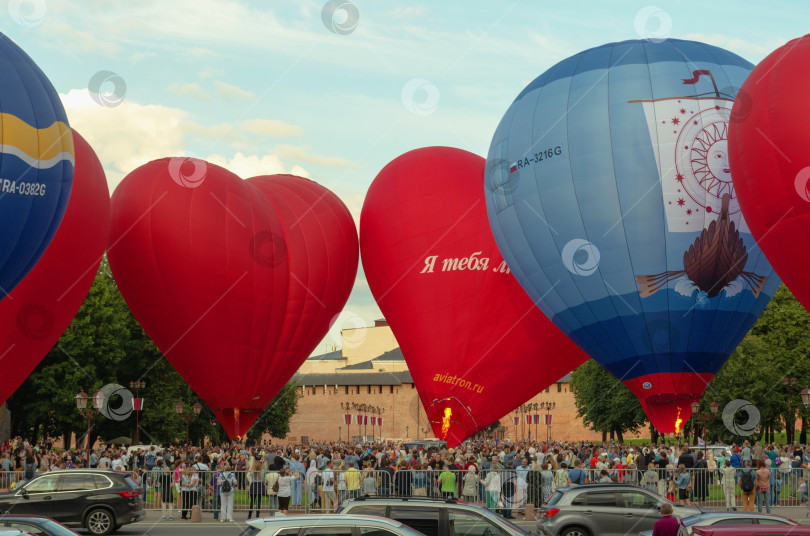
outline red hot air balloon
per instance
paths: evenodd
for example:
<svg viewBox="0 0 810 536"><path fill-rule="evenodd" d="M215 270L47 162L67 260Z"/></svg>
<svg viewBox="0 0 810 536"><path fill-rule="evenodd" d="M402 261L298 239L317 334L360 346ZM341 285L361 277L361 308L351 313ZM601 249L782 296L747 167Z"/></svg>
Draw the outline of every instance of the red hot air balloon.
<svg viewBox="0 0 810 536"><path fill-rule="evenodd" d="M807 238L810 234L810 162L808 158L810 105L806 95L810 76L807 65L810 60L810 35L789 42L772 53L756 66L742 86L732 111L728 139L733 182L741 209L758 244L780 277L806 309L810 312L810 249Z"/></svg>
<svg viewBox="0 0 810 536"><path fill-rule="evenodd" d="M326 333L331 319L341 310L350 293L358 265L357 230L347 208L332 192L312 181L292 176L257 177L246 181L220 167L199 160L178 158L152 161L129 174L114 193L109 253L111 268L128 305L149 336L197 394L210 406L230 437L243 436Z"/></svg>
<svg viewBox="0 0 810 536"><path fill-rule="evenodd" d="M0 384L0 405L6 401L56 343L79 309L92 284L105 248L109 223L109 193L103 168L91 147L74 129L72 133L76 164L72 189L64 217L52 240L39 260L7 298L0 301L0 340L0 368L3 372L3 380Z"/></svg>
<svg viewBox="0 0 810 536"><path fill-rule="evenodd" d="M508 270L496 246L487 219L483 179L485 159L471 153L450 147L433 147L413 150L393 160L378 174L368 191L361 214L361 250L364 269L372 292L398 340L435 434L454 446L489 425L585 361L588 357L538 310Z"/></svg>

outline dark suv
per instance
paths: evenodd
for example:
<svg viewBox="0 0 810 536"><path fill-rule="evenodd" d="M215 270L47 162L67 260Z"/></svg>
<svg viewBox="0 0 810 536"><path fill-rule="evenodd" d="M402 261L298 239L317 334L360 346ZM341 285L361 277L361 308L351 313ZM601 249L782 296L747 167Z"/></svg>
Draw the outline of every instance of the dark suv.
<svg viewBox="0 0 810 536"><path fill-rule="evenodd" d="M140 487L125 473L108 470L82 469L68 469L41 474L16 489L0 494L0 513L37 515L51 518L67 526L86 528L92 535L106 535L123 525L144 519L145 514Z"/></svg>

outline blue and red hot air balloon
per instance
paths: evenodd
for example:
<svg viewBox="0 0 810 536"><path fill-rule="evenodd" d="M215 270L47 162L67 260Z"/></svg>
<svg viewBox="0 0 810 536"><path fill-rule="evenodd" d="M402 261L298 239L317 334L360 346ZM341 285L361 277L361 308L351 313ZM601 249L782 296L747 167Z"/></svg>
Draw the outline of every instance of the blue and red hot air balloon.
<svg viewBox="0 0 810 536"><path fill-rule="evenodd" d="M53 86L31 58L7 37L0 32L0 230L0 299L6 297L31 269L49 245L65 213L72 185L75 159L73 141L63 106Z"/></svg>
<svg viewBox="0 0 810 536"><path fill-rule="evenodd" d="M557 326L637 395L652 423L662 432L675 432L677 420L684 421L691 415L690 402L700 399L707 385L761 313L780 281L757 246L740 212L730 174L727 143L729 117L734 98L753 65L726 50L696 42L670 39L662 42L628 41L592 48L556 64L527 86L510 106L493 137L487 162L486 193L489 220L501 252L523 288Z"/></svg>

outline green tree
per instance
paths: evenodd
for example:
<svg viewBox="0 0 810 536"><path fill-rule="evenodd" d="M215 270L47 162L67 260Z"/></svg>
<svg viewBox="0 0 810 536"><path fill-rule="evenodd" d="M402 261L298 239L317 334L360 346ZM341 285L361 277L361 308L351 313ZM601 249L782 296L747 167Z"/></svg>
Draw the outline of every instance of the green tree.
<svg viewBox="0 0 810 536"><path fill-rule="evenodd" d="M708 425L710 436L729 441L741 441L745 436L733 431L748 433L736 426L726 427L722 420L722 411L731 400L740 399L752 402L761 416L756 438L764 441L773 440L773 433L786 429L789 442L794 438L793 419L785 418L791 411L802 419L800 442L806 442L808 414L801 403L799 392L810 383L810 315L784 285L780 285L770 302L752 328L712 381L701 403L703 412L708 412L708 404L715 399L719 404L718 414ZM781 378L798 378L791 397ZM748 420L747 411L740 411L735 417L738 425Z"/></svg>
<svg viewBox="0 0 810 536"><path fill-rule="evenodd" d="M571 383L578 415L588 427L602 433L603 441L607 439L608 434L619 441L623 441L623 433L628 432L637 432L647 419L637 398L619 381L594 361L590 359L572 372Z"/></svg>
<svg viewBox="0 0 810 536"><path fill-rule="evenodd" d="M301 396L298 392L299 385L294 381L287 383L268 406L247 434L248 438L258 442L263 434L268 433L275 438L284 438L289 434L290 428L290 420L297 410L298 401Z"/></svg>

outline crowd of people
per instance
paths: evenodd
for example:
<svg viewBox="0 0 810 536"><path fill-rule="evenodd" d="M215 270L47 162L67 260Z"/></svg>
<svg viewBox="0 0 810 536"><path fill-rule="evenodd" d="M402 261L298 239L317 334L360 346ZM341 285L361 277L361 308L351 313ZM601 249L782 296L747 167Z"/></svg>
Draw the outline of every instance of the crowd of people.
<svg viewBox="0 0 810 536"><path fill-rule="evenodd" d="M769 509L787 494L793 502L807 502L807 478L810 474L810 447L765 445L755 442L703 450L681 445L647 445L537 442L469 441L457 447L421 451L390 442L359 444L332 443L308 445L254 446L239 444L200 447L158 446L131 448L101 445L89 451L56 448L47 440L34 444L17 437L0 447L0 487L15 487L43 472L85 467L126 471L141 488L147 507L160 509L164 520L189 517L194 504L213 513L215 520L232 521L235 506L247 510L249 518L264 512L288 512L290 508L332 512L345 500L364 494L457 498L480 502L509 519L528 504L538 508L560 487L594 482L639 484L682 505L709 500L711 484L720 489L727 510L737 509L736 497L739 492L743 511Z"/></svg>

